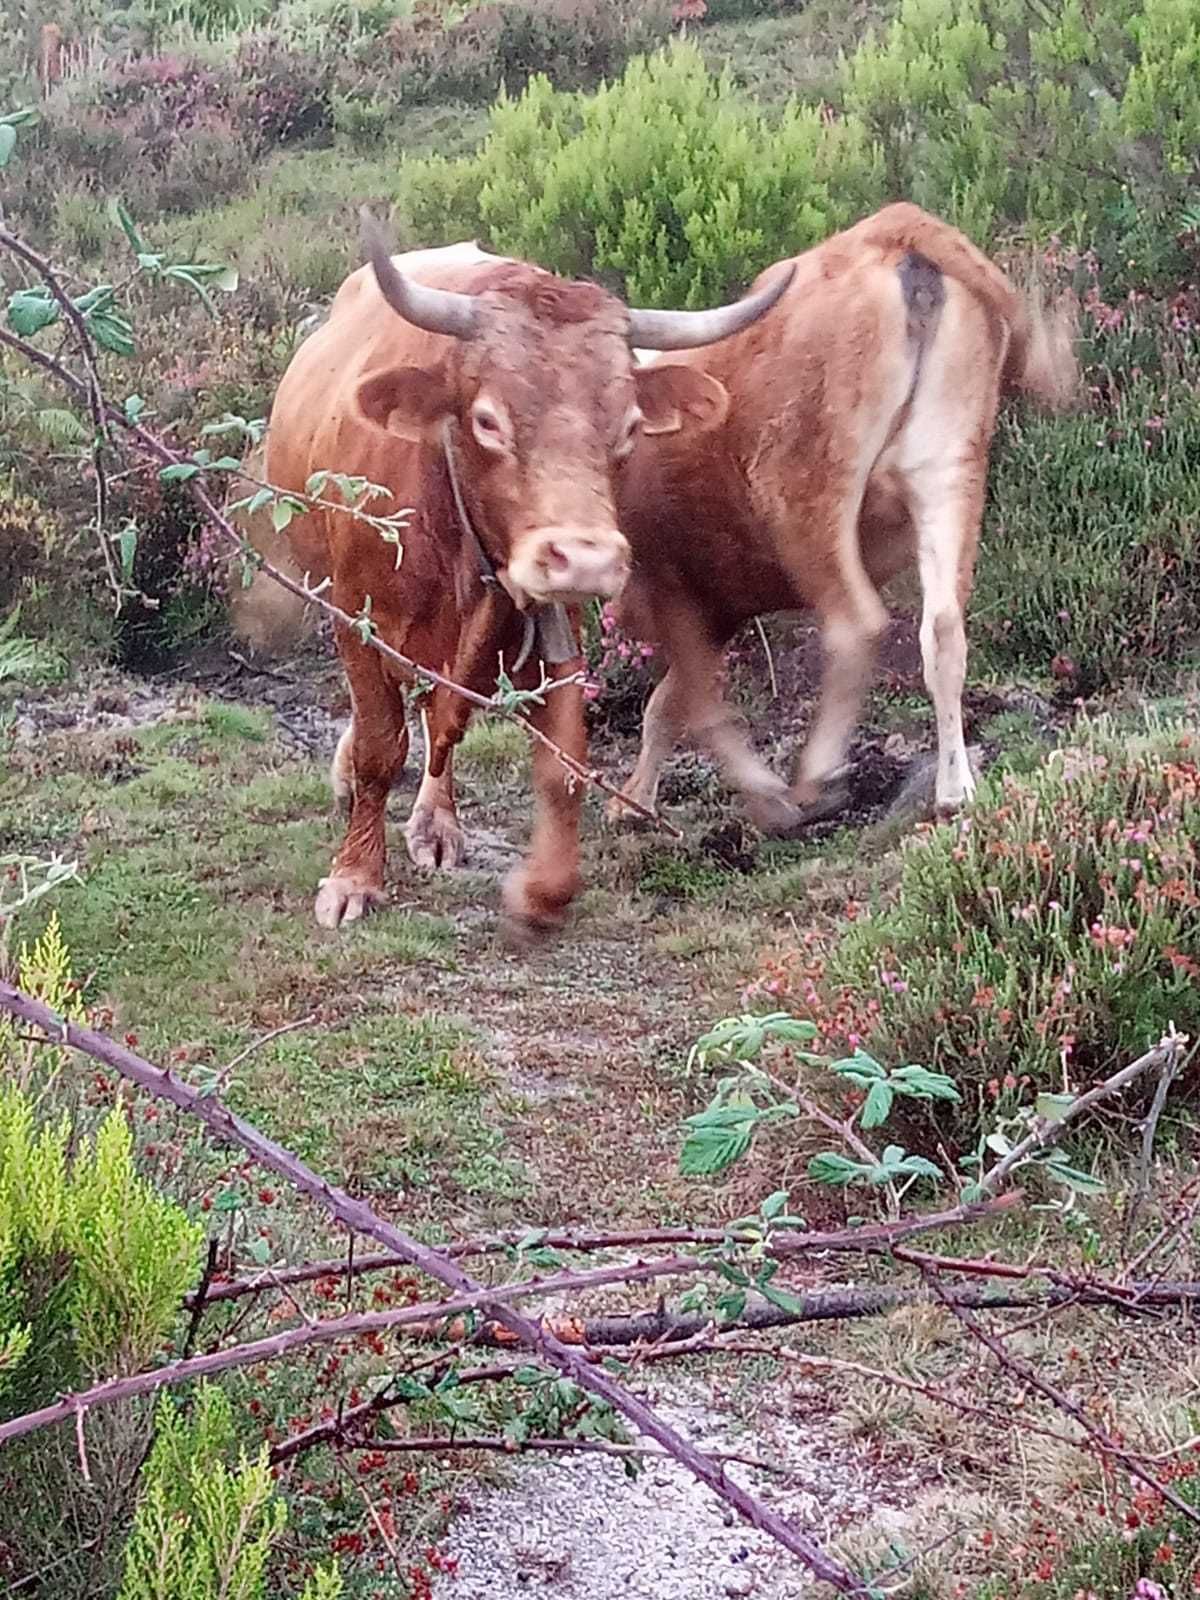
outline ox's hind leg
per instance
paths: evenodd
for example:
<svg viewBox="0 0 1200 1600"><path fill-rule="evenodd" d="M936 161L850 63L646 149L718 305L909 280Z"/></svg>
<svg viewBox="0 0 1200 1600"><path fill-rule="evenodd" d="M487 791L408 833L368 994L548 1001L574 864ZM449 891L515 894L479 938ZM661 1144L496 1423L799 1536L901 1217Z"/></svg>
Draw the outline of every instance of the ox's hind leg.
<svg viewBox="0 0 1200 1600"><path fill-rule="evenodd" d="M322 880L315 904L315 918L321 926L332 928L359 918L384 899L383 880L386 853L385 814L388 795L406 760L408 741L401 691L377 654L352 639L338 640L351 690L354 717L339 741L331 773L335 796L348 803L349 817L346 835L328 876Z"/></svg>
<svg viewBox="0 0 1200 1600"><path fill-rule="evenodd" d="M411 861L420 868L451 870L461 865L465 856L465 837L457 816L452 767L453 749L465 731L473 709L463 698L436 687L421 714L425 740L425 769L414 805L405 829L406 842Z"/></svg>
<svg viewBox="0 0 1200 1600"><path fill-rule="evenodd" d="M843 799L839 781L845 769L850 742L858 722L874 669L878 643L889 623L886 610L862 563L858 532L862 485L829 508L834 560L824 573L807 577L820 625L823 660L820 699L816 718L793 770L793 793L808 819L836 809ZM819 506L811 513L814 527L824 520Z"/></svg>
<svg viewBox="0 0 1200 1600"><path fill-rule="evenodd" d="M675 667L670 665L647 701L643 716L642 738L636 767L621 792L649 811L655 808L661 771L683 733L687 715L687 698L683 679ZM607 805L607 817L610 822L630 826L641 820L636 813L615 796Z"/></svg>
<svg viewBox="0 0 1200 1600"><path fill-rule="evenodd" d="M921 647L925 682L934 706L937 738L935 804L938 812L952 813L974 794L975 784L964 740L962 701L967 652L963 610L970 588L985 488L985 466L952 461L944 466L930 465L910 473L910 504L917 529L918 563L922 592Z"/></svg>

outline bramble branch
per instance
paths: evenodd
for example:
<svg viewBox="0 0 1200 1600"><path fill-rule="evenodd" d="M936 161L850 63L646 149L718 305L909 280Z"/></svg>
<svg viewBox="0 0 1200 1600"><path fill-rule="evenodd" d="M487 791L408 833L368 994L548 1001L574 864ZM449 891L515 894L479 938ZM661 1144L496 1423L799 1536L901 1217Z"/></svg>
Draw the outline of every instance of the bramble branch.
<svg viewBox="0 0 1200 1600"><path fill-rule="evenodd" d="M0 983L0 1007L25 1023L43 1029L51 1038L100 1062L154 1095L197 1117L219 1139L238 1146L259 1164L322 1206L342 1224L403 1256L408 1264L449 1289L456 1298L491 1307L495 1316L520 1342L577 1385L620 1413L638 1432L653 1440L748 1522L800 1559L814 1576L844 1594L866 1595L868 1585L786 1518L766 1506L727 1475L723 1466L667 1425L643 1401L550 1332L498 1300L498 1291L486 1289L449 1261L381 1217L364 1202L323 1180L298 1158L221 1105L106 1036L57 1016L49 1007L5 983ZM127 1392L144 1393L188 1376L223 1357L219 1352L151 1373L99 1386L110 1399L115 1388L124 1385ZM79 1413L88 1402L85 1396L75 1396L0 1427L0 1441ZM280 1334L270 1343L303 1341L331 1323ZM403 1313L366 1313L357 1319L337 1319L344 1324L385 1315L395 1322Z"/></svg>

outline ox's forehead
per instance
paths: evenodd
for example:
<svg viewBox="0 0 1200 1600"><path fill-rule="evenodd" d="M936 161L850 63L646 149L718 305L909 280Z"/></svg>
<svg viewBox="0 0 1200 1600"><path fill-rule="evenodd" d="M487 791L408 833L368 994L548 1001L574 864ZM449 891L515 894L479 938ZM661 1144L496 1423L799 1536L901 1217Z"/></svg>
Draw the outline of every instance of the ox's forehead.
<svg viewBox="0 0 1200 1600"><path fill-rule="evenodd" d="M502 263L483 273L478 299L483 316L481 334L486 340L491 332L501 335L518 328L531 336L569 335L574 328L582 338L594 333L617 335L627 340L630 313L619 298L593 282L562 279L526 264Z"/></svg>

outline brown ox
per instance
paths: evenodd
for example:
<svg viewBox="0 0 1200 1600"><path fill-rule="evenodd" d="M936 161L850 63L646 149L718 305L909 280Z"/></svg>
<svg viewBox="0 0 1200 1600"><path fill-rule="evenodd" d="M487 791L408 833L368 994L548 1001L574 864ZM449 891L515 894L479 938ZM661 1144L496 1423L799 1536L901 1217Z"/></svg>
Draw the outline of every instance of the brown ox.
<svg viewBox="0 0 1200 1600"><path fill-rule="evenodd" d="M616 597L627 577L629 553L613 508L617 480L642 428L668 433L720 419L719 390L703 373L680 367L635 369L630 345L683 349L730 335L766 311L782 291L783 280L732 306L695 313L634 312L594 283L566 282L536 267L485 255L472 244L390 258L369 226L371 265L355 271L339 290L327 320L295 353L273 403L266 445L266 475L275 487L299 492L321 470L364 476L390 492L371 512L413 507L401 555L375 529L343 511L318 508L296 519L286 531L292 569L330 579L332 602L354 616L365 610L383 642L481 694L493 691L502 660L519 688L538 684L540 652L552 678L571 677L581 665L578 606L587 599ZM352 629L338 625L337 642L350 687L354 715L333 759L333 787L350 806L347 834L315 903L316 920L329 928L358 917L383 898L385 805L408 748L402 674ZM528 930L555 926L577 889L580 787L540 745L533 755L536 813L530 855L505 884L505 907L516 925ZM471 714L465 700L439 688L425 702L426 766L406 832L409 853L418 865L454 865L464 845L455 814L449 757ZM587 757L580 687L553 689L530 714L532 722L573 757ZM537 645L525 662L526 614L539 618Z"/></svg>
<svg viewBox="0 0 1200 1600"><path fill-rule="evenodd" d="M1019 392L1051 407L1067 403L1079 381L1066 310L1048 322L961 233L909 204L894 204L796 258L793 282L774 310L752 328L675 363L719 381L729 397L727 423L701 440L685 434L640 440L621 485L618 517L634 551L633 574L616 609L617 621L638 638L659 644L668 669L647 704L639 760L626 794L653 807L661 766L683 732L705 744L762 827L783 830L837 806L839 778L872 672L877 642L888 621L878 589L915 561L924 597L920 634L925 680L936 711L936 803L943 811L958 807L974 790L963 737L961 702L966 650L962 611L971 586L992 433L1001 394ZM819 710L788 786L755 756L721 696L720 652L739 627L753 615L806 608L817 613L825 661Z"/></svg>

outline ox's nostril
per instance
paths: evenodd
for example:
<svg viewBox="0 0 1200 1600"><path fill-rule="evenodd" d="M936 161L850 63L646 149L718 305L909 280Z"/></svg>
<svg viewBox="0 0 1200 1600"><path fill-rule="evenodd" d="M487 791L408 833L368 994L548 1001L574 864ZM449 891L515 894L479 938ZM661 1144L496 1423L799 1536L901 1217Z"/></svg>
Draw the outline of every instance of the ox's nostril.
<svg viewBox="0 0 1200 1600"><path fill-rule="evenodd" d="M544 547L542 559L547 571L563 571L569 567L570 559L560 545L550 542Z"/></svg>

